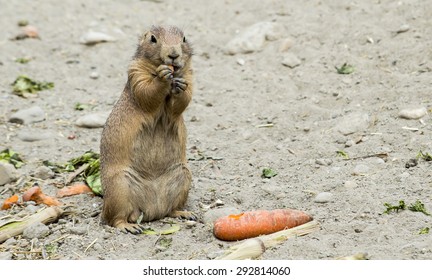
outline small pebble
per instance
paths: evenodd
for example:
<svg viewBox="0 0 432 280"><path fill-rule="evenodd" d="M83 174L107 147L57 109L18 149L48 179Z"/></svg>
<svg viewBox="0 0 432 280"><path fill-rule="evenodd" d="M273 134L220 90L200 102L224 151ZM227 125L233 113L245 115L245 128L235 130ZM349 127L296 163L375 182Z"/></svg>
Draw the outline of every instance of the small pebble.
<svg viewBox="0 0 432 280"><path fill-rule="evenodd" d="M191 228L196 226L197 222L195 221L186 221L185 224L187 228Z"/></svg>
<svg viewBox="0 0 432 280"><path fill-rule="evenodd" d="M52 133L48 131L38 130L33 129L29 129L29 130L26 129L21 131L17 134L17 136L21 141L28 142L32 142L44 140L52 138Z"/></svg>
<svg viewBox="0 0 432 280"><path fill-rule="evenodd" d="M238 58L237 60L237 64L241 65L242 67L245 63L245 60L241 58Z"/></svg>
<svg viewBox="0 0 432 280"><path fill-rule="evenodd" d="M406 24L402 24L404 25L401 25L397 31L397 33L402 33L406 32L410 30L410 25Z"/></svg>
<svg viewBox="0 0 432 280"><path fill-rule="evenodd" d="M345 183L344 181L344 186L345 188L349 188L352 189L350 188L355 188L357 187L357 183L354 181L346 181Z"/></svg>
<svg viewBox="0 0 432 280"><path fill-rule="evenodd" d="M81 117L77 120L75 124L80 127L91 128L100 128L104 126L107 118L108 116L107 114L99 113L92 113L94 114L89 114Z"/></svg>
<svg viewBox="0 0 432 280"><path fill-rule="evenodd" d="M13 246L17 244L17 240L13 237L8 239L1 245L8 247L9 246Z"/></svg>
<svg viewBox="0 0 432 280"><path fill-rule="evenodd" d="M11 115L9 119L9 122L13 123L24 124L28 124L38 122L45 120L45 113L39 106L35 106L30 108L20 110Z"/></svg>
<svg viewBox="0 0 432 280"><path fill-rule="evenodd" d="M98 32L89 31L80 38L79 42L82 44L89 45L93 45L104 42L110 42L115 41L117 40L113 37L104 33Z"/></svg>
<svg viewBox="0 0 432 280"><path fill-rule="evenodd" d="M284 31L283 26L277 23L273 22L259 22L247 28L227 43L224 51L226 54L233 55L239 53L249 53L257 51L262 50L264 46L266 41L270 41L279 39L283 35Z"/></svg>
<svg viewBox="0 0 432 280"><path fill-rule="evenodd" d="M90 78L94 79L98 79L99 77L99 73L97 72L91 72L90 77Z"/></svg>
<svg viewBox="0 0 432 280"><path fill-rule="evenodd" d="M333 194L329 192L322 192L318 194L317 194L315 198L314 197L314 202L317 203L327 203L333 201Z"/></svg>
<svg viewBox="0 0 432 280"><path fill-rule="evenodd" d="M26 239L21 239L20 238L19 243L18 245L22 248L28 247L30 244L30 242Z"/></svg>
<svg viewBox="0 0 432 280"><path fill-rule="evenodd" d="M369 171L369 167L367 165L361 164L359 164L355 166L352 173L354 175L364 175L368 173Z"/></svg>
<svg viewBox="0 0 432 280"><path fill-rule="evenodd" d="M33 239L34 238L38 239L46 237L49 233L50 231L48 227L44 224L40 222L36 223L35 223L28 227L23 231L23 237L29 240Z"/></svg>
<svg viewBox="0 0 432 280"><path fill-rule="evenodd" d="M336 129L342 134L345 135L349 135L367 129L370 123L370 118L368 114L364 113L352 113L343 117L343 119L336 125Z"/></svg>
<svg viewBox="0 0 432 280"><path fill-rule="evenodd" d="M354 145L355 143L355 141L351 139L349 141L348 139L345 143L345 147L350 147Z"/></svg>
<svg viewBox="0 0 432 280"><path fill-rule="evenodd" d="M300 65L301 64L301 60L295 55L291 53L286 53L288 54L284 54L282 58L282 65L286 66L290 68L294 68Z"/></svg>
<svg viewBox="0 0 432 280"><path fill-rule="evenodd" d="M404 109L399 112L399 117L406 119L419 119L426 115L427 113L427 109L424 107L421 108L408 109Z"/></svg>
<svg viewBox="0 0 432 280"><path fill-rule="evenodd" d="M52 178L56 175L54 173L49 167L45 166L40 166L38 167L37 167L33 174L33 176L40 179L45 180Z"/></svg>
<svg viewBox="0 0 432 280"><path fill-rule="evenodd" d="M19 175L18 172L12 164L0 162L0 186L4 185L17 179Z"/></svg>
<svg viewBox="0 0 432 280"><path fill-rule="evenodd" d="M322 158L320 159L316 159L315 162L316 164L324 166L328 166L332 164L334 162L330 159Z"/></svg>
<svg viewBox="0 0 432 280"><path fill-rule="evenodd" d="M103 247L100 243L96 242L93 246L94 250L100 252L104 251L103 250Z"/></svg>
<svg viewBox="0 0 432 280"><path fill-rule="evenodd" d="M284 193L279 193L275 195L276 199L283 199L287 197L288 196Z"/></svg>
<svg viewBox="0 0 432 280"><path fill-rule="evenodd" d="M80 227L72 227L68 228L70 233L73 234L79 235L83 235L87 233L88 230L87 227L83 226L78 226Z"/></svg>
<svg viewBox="0 0 432 280"><path fill-rule="evenodd" d="M294 41L292 39L288 38L286 39L284 39L281 43L279 47L279 51L281 52L285 52L289 50L294 44Z"/></svg>

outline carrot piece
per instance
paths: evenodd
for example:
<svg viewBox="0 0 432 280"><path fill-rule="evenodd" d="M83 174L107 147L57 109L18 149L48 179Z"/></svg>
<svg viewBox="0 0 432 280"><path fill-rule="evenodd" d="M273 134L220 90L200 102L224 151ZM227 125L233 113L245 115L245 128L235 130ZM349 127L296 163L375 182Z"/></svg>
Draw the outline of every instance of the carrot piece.
<svg viewBox="0 0 432 280"><path fill-rule="evenodd" d="M242 214L231 215L219 218L214 223L214 227L213 231L215 236L219 239L229 241L240 240L244 239L272 233L282 230L292 228L308 222L312 220L312 217L302 211L291 209L277 209L271 211L263 210L259 210L241 213Z"/></svg>
<svg viewBox="0 0 432 280"><path fill-rule="evenodd" d="M23 33L29 38L39 38L39 34L37 28L33 26L29 25L28 25L24 27L23 28Z"/></svg>
<svg viewBox="0 0 432 280"><path fill-rule="evenodd" d="M1 208L2 210L6 210L12 207L13 204L17 204L19 199L19 196L18 195L14 195L9 198L5 200Z"/></svg>
<svg viewBox="0 0 432 280"><path fill-rule="evenodd" d="M59 198L67 196L71 196L79 194L92 192L92 191L86 184L82 183L78 183L71 186L69 186L59 190L56 195Z"/></svg>
<svg viewBox="0 0 432 280"><path fill-rule="evenodd" d="M35 185L24 193L22 197L23 197L23 201L35 201L37 205L38 204L45 204L49 206L56 206L60 205L60 202L56 199L52 197L48 196L44 194L39 186Z"/></svg>

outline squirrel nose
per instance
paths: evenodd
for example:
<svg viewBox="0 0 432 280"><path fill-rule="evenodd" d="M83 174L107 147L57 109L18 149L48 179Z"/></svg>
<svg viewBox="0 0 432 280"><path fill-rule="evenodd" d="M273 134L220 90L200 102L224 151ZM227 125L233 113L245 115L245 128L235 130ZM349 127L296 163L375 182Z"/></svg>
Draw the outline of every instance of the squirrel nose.
<svg viewBox="0 0 432 280"><path fill-rule="evenodd" d="M179 57L179 54L175 53L171 53L173 54L169 54L168 57L172 59L173 60L174 60Z"/></svg>

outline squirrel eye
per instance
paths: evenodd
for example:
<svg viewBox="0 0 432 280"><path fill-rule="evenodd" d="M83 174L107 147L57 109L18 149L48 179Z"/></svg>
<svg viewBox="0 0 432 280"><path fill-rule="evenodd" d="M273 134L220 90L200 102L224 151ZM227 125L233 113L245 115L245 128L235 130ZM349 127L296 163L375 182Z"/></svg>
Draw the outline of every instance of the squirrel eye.
<svg viewBox="0 0 432 280"><path fill-rule="evenodd" d="M183 42L186 43L186 39L187 38L183 37Z"/></svg>
<svg viewBox="0 0 432 280"><path fill-rule="evenodd" d="M151 35L151 42L153 43L157 43L157 40L155 36L153 35Z"/></svg>

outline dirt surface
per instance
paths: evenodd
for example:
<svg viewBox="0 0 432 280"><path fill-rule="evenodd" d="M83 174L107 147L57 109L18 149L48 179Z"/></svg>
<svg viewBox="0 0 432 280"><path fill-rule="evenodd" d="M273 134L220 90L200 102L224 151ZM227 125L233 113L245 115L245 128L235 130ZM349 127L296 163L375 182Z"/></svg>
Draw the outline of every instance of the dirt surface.
<svg viewBox="0 0 432 280"><path fill-rule="evenodd" d="M431 27L432 5L429 0L383 1L299 1L214 1L205 4L201 1L87 1L1 1L0 34L0 150L9 148L22 155L27 163L19 171L21 180L0 186L0 202L16 193L20 194L37 180L44 192L51 195L64 186L65 174L42 180L33 176L43 161L64 162L89 150L99 151L101 128L79 128L75 122L80 117L93 113L108 114L124 87L127 67L135 50L139 34L153 24L173 24L183 28L194 49L195 92L193 100L184 115L188 129L188 158L194 178L187 207L202 219L196 225L188 226L182 221L169 218L144 225L159 231L174 222L182 227L179 231L167 236L122 234L100 222L102 198L86 194L60 199L73 210L36 237L28 233L8 240L0 245L0 254L7 259L214 259L232 243L217 240L212 234L212 226L204 222L204 217L216 209L233 207L241 211L260 209L295 208L311 214L322 226L318 232L289 240L265 252L260 259L329 259L366 252L370 259L432 259L431 234L418 234L423 229L432 226L432 218L422 213L407 210L386 214L384 203L397 204L402 199L409 205L419 200L432 212L431 163L420 158L415 166L406 169L406 163L421 151L432 152L432 132L430 115L417 119L399 118L402 109L432 109L432 31ZM226 54L226 45L249 27L261 22L276 23L282 30L272 38L268 37L259 50L247 53ZM38 92L37 97L25 98L13 94L11 83L22 73L36 80L54 82L55 88ZM8 122L13 112L35 106L43 109L46 120L21 125ZM80 38L90 30L105 33L117 40L90 46L80 44ZM20 33L19 20L26 20L39 30L40 39L10 40ZM21 218L41 208L30 204L0 212L1 221L11 218ZM338 74L335 68L346 63L355 66L352 74ZM20 133L50 136L34 142L23 141ZM263 167L277 170L277 177L261 178ZM81 112L75 110L75 103L92 104ZM27 64L16 63L15 58L32 58ZM218 199L224 204L208 209ZM282 64L285 58L290 59L289 67ZM338 151L344 151L350 158L344 158Z"/></svg>

